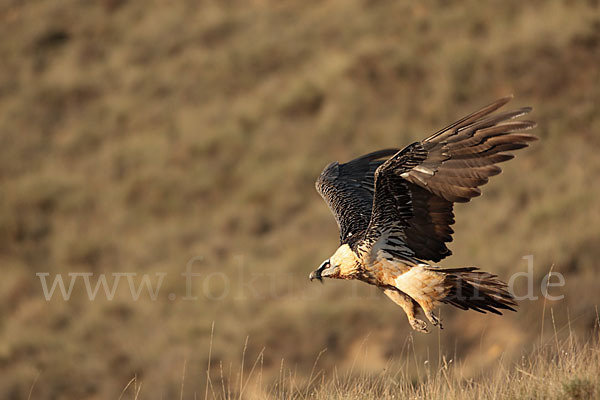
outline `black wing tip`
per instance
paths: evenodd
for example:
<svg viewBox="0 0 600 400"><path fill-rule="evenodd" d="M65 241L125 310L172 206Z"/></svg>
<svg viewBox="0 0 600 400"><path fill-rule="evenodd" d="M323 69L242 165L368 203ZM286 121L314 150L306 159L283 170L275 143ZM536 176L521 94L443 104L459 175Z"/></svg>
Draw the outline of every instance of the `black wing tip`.
<svg viewBox="0 0 600 400"><path fill-rule="evenodd" d="M513 93L511 93L503 97L502 97L489 105L498 104L499 104L499 107L501 107L514 99L514 97L515 97Z"/></svg>
<svg viewBox="0 0 600 400"><path fill-rule="evenodd" d="M531 106L526 106L519 109L521 110L525 113L529 113L533 111L533 107Z"/></svg>
<svg viewBox="0 0 600 400"><path fill-rule="evenodd" d="M486 106L481 108L484 109L490 108L494 109L490 112L493 112L501 108L514 99L515 95L511 93L494 101L490 103Z"/></svg>

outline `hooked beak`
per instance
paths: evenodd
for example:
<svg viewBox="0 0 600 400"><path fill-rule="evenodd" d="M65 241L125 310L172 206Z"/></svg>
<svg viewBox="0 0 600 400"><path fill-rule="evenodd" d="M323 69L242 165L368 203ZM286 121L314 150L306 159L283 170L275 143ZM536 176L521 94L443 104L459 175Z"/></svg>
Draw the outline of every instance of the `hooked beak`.
<svg viewBox="0 0 600 400"><path fill-rule="evenodd" d="M312 282L313 279L317 279L322 283L323 283L322 278L330 276L333 272L330 263L329 259L323 262L319 267L319 268L309 274L309 278Z"/></svg>

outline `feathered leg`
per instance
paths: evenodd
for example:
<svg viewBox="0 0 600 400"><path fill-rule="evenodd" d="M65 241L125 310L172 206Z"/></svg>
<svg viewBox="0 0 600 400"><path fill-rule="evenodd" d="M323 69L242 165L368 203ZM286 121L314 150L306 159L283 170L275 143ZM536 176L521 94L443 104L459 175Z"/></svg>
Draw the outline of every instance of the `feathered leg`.
<svg viewBox="0 0 600 400"><path fill-rule="evenodd" d="M447 295L449 289L444 284L445 274L424 265L417 265L395 279L395 285L398 290L413 299L423 311L426 317L433 326L437 326L441 329L443 328L441 322L434 314L434 310L439 301Z"/></svg>
<svg viewBox="0 0 600 400"><path fill-rule="evenodd" d="M413 329L419 332L425 333L429 333L426 322L415 317L418 305L414 300L407 295L397 290L393 289L383 289L384 293L396 304L403 308L408 318L410 324Z"/></svg>

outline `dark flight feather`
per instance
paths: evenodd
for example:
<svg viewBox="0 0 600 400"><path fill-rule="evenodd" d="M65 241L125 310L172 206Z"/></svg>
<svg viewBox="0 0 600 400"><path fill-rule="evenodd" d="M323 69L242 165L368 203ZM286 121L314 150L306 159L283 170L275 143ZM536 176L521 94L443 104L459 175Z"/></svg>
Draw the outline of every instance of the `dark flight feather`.
<svg viewBox="0 0 600 400"><path fill-rule="evenodd" d="M374 174L377 168L387 159L399 151L397 149L386 149L367 154L341 165L337 162L330 163L323 171L318 178L315 185L317 190L326 202L334 215L340 230L340 243L356 242L368 226L371 216L371 210L373 201L374 183Z"/></svg>
<svg viewBox="0 0 600 400"><path fill-rule="evenodd" d="M372 216L365 238L372 245L382 237L390 244L383 249L398 252L398 239L407 246L399 251L409 259L439 261L452 253L445 244L453 239L451 226L454 222L453 202L466 202L482 193L478 187L488 182L489 177L499 174L501 170L497 164L513 158L509 152L525 147L537 137L521 132L535 127L535 122L515 119L531 111L530 107L489 115L508 102L511 98L504 98L481 109L420 142L416 142L404 148L380 166L375 173L375 190ZM389 226L397 226L392 231Z"/></svg>

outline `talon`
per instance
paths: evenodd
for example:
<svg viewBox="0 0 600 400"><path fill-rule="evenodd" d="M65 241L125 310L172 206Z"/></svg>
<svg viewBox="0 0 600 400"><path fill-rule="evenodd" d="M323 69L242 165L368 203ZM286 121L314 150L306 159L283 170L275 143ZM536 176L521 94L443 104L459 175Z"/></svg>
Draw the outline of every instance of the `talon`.
<svg viewBox="0 0 600 400"><path fill-rule="evenodd" d="M441 321L437 318L433 312L428 312L427 311L426 316L433 326L437 326L441 329L443 329L443 326Z"/></svg>
<svg viewBox="0 0 600 400"><path fill-rule="evenodd" d="M413 330L423 333L429 333L429 330L425 321L421 320L414 318L416 319L413 319L409 320L411 326Z"/></svg>

